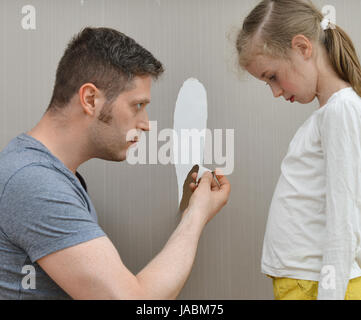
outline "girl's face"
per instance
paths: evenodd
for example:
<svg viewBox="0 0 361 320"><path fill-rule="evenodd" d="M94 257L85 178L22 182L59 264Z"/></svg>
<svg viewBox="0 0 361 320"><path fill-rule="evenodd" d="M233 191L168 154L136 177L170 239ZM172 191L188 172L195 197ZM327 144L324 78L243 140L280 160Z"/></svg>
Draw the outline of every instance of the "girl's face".
<svg viewBox="0 0 361 320"><path fill-rule="evenodd" d="M316 97L318 77L317 69L312 59L305 58L303 54L295 50L291 50L290 57L290 61L271 57L263 55L256 55L246 69L253 76L269 85L275 98L282 96L288 101L293 102L297 101L302 104L310 103Z"/></svg>

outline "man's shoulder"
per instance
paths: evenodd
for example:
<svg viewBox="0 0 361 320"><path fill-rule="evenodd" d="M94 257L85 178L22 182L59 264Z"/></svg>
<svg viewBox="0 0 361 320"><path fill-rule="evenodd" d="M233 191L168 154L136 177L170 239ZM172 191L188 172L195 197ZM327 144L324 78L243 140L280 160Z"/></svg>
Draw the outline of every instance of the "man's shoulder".
<svg viewBox="0 0 361 320"><path fill-rule="evenodd" d="M0 199L8 185L11 184L18 194L25 192L28 193L32 193L35 189L40 191L40 188L44 190L50 189L55 191L60 189L64 186L68 186L69 184L65 175L51 163L45 160L40 160L25 161L15 158L10 161L2 162L0 158Z"/></svg>
<svg viewBox="0 0 361 320"><path fill-rule="evenodd" d="M51 182L55 180L62 180L62 176L61 172L49 155L43 152L39 149L19 142L17 138L14 138L0 153L0 197L4 189L10 180L15 180L21 185L29 186L29 184L33 184Z"/></svg>

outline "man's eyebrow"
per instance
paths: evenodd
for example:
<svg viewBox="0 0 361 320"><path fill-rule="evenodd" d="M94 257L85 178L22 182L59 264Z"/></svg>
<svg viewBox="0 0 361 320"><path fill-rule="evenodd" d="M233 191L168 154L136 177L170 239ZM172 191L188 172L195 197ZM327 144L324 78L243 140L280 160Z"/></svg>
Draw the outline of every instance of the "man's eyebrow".
<svg viewBox="0 0 361 320"><path fill-rule="evenodd" d="M146 98L142 99L134 99L134 101L132 101L132 103L137 104L141 103L144 104L149 104L150 102L150 100Z"/></svg>

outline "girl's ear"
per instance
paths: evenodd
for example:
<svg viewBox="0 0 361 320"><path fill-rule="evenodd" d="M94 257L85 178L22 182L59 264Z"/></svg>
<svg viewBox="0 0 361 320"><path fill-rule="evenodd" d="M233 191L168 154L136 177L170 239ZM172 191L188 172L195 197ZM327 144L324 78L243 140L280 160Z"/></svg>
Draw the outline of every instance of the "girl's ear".
<svg viewBox="0 0 361 320"><path fill-rule="evenodd" d="M311 58L312 54L313 47L312 43L308 38L303 35L297 35L293 37L292 42L292 49L295 50L305 58L303 59L307 59Z"/></svg>

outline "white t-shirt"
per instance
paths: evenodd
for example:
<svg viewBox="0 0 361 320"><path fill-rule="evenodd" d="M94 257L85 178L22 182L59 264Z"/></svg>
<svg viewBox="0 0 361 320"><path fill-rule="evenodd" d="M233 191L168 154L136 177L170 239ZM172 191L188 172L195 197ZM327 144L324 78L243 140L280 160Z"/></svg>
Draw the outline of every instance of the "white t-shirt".
<svg viewBox="0 0 361 320"><path fill-rule="evenodd" d="M281 175L274 193L270 209L264 241L262 259L262 272L275 277L284 277L296 279L319 281L318 299L344 299L349 279L361 276L361 270L355 258L360 254L361 240L361 99L352 88L345 88L332 95L326 105L314 112L298 131L290 144L288 152L281 165Z"/></svg>

